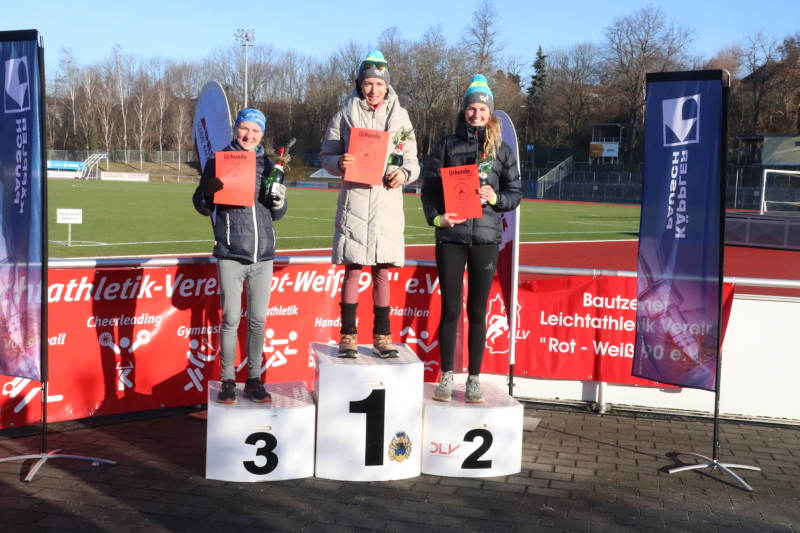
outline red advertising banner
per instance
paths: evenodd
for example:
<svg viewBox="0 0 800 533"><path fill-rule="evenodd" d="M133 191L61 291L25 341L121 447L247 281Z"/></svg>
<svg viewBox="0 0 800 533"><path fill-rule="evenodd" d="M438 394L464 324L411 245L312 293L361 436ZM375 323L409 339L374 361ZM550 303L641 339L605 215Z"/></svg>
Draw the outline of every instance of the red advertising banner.
<svg viewBox="0 0 800 533"><path fill-rule="evenodd" d="M48 421L54 422L92 416L206 403L208 379L219 379L218 363L220 312L216 269L215 265L157 268L51 270L49 290L50 312L49 341L50 369ZM265 333L263 371L267 382L307 380L309 375L309 342L339 342L339 294L344 268L327 265L276 266L274 272L271 302ZM434 340L439 314L438 280L434 268L408 268L390 272L393 299L391 319L397 341L406 342L426 363L426 381L438 379L438 342ZM28 379L0 376L0 429L32 424L40 420L39 382ZM360 279L361 301L358 321L366 333L372 330L371 273L364 271ZM242 319L237 360L237 382L246 380L246 358L243 353L247 320ZM371 342L371 335L365 335L364 342Z"/></svg>
<svg viewBox="0 0 800 533"><path fill-rule="evenodd" d="M49 284L49 354L50 370L48 420L52 422L118 413L206 403L208 379L219 379L219 299L216 268L212 264L183 267L51 270ZM653 382L631 377L636 278L572 277L522 283L519 291L516 374L522 376L648 385ZM339 335L339 294L344 268L327 265L276 265L274 273L270 308L265 331L263 371L267 382L308 380L310 371L309 342L337 343ZM439 354L437 332L440 309L439 281L434 267L391 269L391 322L396 341L406 344L425 364L425 381L434 382L439 380ZM0 429L36 423L40 417L40 383L29 379L0 376ZM490 298L484 372L505 374L508 370L509 329L499 283L495 282ZM371 272L361 273L358 321L363 343L370 343L372 325ZM246 380L246 359L243 352L247 320L241 320L237 382ZM726 304L730 310L732 290L727 287Z"/></svg>

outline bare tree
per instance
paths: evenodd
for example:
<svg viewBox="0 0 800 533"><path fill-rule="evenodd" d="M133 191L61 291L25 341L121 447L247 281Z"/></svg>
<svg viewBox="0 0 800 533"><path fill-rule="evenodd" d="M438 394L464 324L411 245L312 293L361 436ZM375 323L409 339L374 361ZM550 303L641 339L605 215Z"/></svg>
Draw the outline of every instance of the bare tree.
<svg viewBox="0 0 800 533"><path fill-rule="evenodd" d="M94 111L96 106L94 100L96 91L99 81L99 74L95 68L88 66L81 69L80 77L81 83L81 97L79 101L78 114L78 121L81 127L85 150L92 150L97 148Z"/></svg>
<svg viewBox="0 0 800 533"><path fill-rule="evenodd" d="M124 153L124 161L127 166L128 162L128 125L127 121L128 113L128 100L131 90L130 91L131 74L134 58L127 56L123 56L120 45L115 45L112 50L114 64L115 84L115 89L119 111L122 119L122 146Z"/></svg>
<svg viewBox="0 0 800 533"><path fill-rule="evenodd" d="M604 47L606 51L606 66L607 82L612 88L620 103L622 115L625 117L630 135L628 141L630 153L634 152L643 129L645 96L645 77L647 73L677 70L684 67L689 57L691 44L694 39L694 31L672 20L668 20L661 8L650 4L626 16L615 19L611 26L604 30Z"/></svg>
<svg viewBox="0 0 800 533"><path fill-rule="evenodd" d="M409 99L408 108L416 133L416 141L421 152L428 152L441 136L452 131L468 77L465 66L465 57L447 45L441 25L428 27L419 42L413 45L411 51L411 64L409 80Z"/></svg>
<svg viewBox="0 0 800 533"><path fill-rule="evenodd" d="M77 117L76 108L79 90L81 83L80 68L74 56L71 48L62 47L60 51L60 57L59 66L57 71L56 84L57 95L65 104L71 127L71 142L68 144L73 148L77 148Z"/></svg>
<svg viewBox="0 0 800 533"><path fill-rule="evenodd" d="M152 89L156 131L159 154L159 162L163 161L164 140L166 136L165 129L167 125L166 118L172 101L171 86L172 62L165 62L159 58L155 58L148 63L149 74L155 82Z"/></svg>
<svg viewBox="0 0 800 533"><path fill-rule="evenodd" d="M549 73L552 92L551 104L566 137L572 146L579 145L588 132L588 124L594 102L598 99L598 89L600 78L600 50L597 44L589 42L576 44L564 49L556 49L551 52Z"/></svg>
<svg viewBox="0 0 800 533"><path fill-rule="evenodd" d="M192 102L186 99L180 98L174 101L173 106L174 111L172 115L173 118L170 130L170 136L175 145L178 155L178 170L181 171L181 155L188 137L191 130L192 115L191 111L192 107Z"/></svg>
<svg viewBox="0 0 800 533"><path fill-rule="evenodd" d="M114 74L114 63L113 59L107 59L96 68L98 78L98 87L96 92L95 105L95 116L97 117L98 131L104 147L107 153L106 170L109 170L109 166L112 155L111 152L111 144L115 129L116 118L115 111L117 103L116 86L116 82Z"/></svg>
<svg viewBox="0 0 800 533"><path fill-rule="evenodd" d="M501 53L505 47L505 42L499 40L502 30L496 8L493 0L483 0L471 14L471 22L465 29L465 35L462 39L462 43L472 58L472 68L478 73L487 73L493 71Z"/></svg>
<svg viewBox="0 0 800 533"><path fill-rule="evenodd" d="M133 114L134 122L132 133L138 148L139 154L140 170L143 170L144 149L152 135L151 130L151 124L155 111L152 104L153 90L152 78L146 68L141 63L133 81L131 95L131 110Z"/></svg>
<svg viewBox="0 0 800 533"><path fill-rule="evenodd" d="M770 34L760 31L746 37L743 49L743 69L747 74L741 82L742 90L749 96L745 111L749 118L745 123L752 133L768 129L773 121L774 114L778 114L789 117L797 113L787 112L787 107L791 109L797 98L796 92L800 84L800 68L798 64L797 49L792 46L793 42L790 38L783 42ZM788 122L794 122L791 117Z"/></svg>

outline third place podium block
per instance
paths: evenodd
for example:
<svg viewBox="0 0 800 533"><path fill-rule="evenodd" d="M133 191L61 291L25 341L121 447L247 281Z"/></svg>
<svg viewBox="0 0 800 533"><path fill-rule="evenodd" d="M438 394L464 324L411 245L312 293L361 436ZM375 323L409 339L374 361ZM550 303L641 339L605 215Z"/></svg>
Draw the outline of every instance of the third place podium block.
<svg viewBox="0 0 800 533"><path fill-rule="evenodd" d="M372 353L370 346L360 346L357 359L338 358L338 347L319 343L312 343L310 347L317 374L315 382L318 410L316 456L316 476L333 480L367 481L393 480L414 477L420 475L422 443L422 395L424 366L417 356L406 347L400 344L399 358L383 359Z"/></svg>
<svg viewBox="0 0 800 533"><path fill-rule="evenodd" d="M272 396L272 402L255 403L243 396L242 384L237 384L237 402L233 404L219 404L216 400L220 385L220 381L209 381L209 392L207 433L206 478L229 481L273 481L309 477L313 475L315 405L304 383L300 382L265 384L265 388Z"/></svg>
<svg viewBox="0 0 800 533"><path fill-rule="evenodd" d="M424 447L422 451L422 472L426 474L456 477L490 477L514 474L521 471L523 424L523 405L490 382L481 383L485 403L465 403L465 383L456 385L451 402L442 402L431 399L437 384L425 383L424 402Z"/></svg>

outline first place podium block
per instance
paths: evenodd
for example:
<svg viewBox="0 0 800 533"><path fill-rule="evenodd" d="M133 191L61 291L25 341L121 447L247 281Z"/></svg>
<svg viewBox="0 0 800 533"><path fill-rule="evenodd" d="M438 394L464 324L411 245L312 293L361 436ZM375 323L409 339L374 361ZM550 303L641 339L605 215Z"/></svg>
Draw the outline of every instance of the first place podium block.
<svg viewBox="0 0 800 533"><path fill-rule="evenodd" d="M450 402L442 402L431 399L437 384L426 383L424 394L424 445L422 459L422 472L426 474L456 477L490 477L515 474L521 471L523 428L523 405L491 382L480 384L485 403L465 403L465 383L456 385Z"/></svg>
<svg viewBox="0 0 800 533"><path fill-rule="evenodd" d="M424 367L418 357L405 346L400 345L399 358L383 359L373 354L369 346L359 346L357 359L338 358L338 347L319 343L311 343L310 350L316 365L315 385L318 405L316 463L316 477L352 481L378 481L410 478L420 475L422 442L422 395Z"/></svg>
<svg viewBox="0 0 800 533"><path fill-rule="evenodd" d="M206 477L210 479L245 482L286 480L313 476L314 462L314 443L315 405L304 383L300 382L265 384L265 388L272 396L272 402L256 403L243 396L242 384L237 384L237 402L233 404L221 404L215 401L220 388L220 381L209 381L206 464Z"/></svg>

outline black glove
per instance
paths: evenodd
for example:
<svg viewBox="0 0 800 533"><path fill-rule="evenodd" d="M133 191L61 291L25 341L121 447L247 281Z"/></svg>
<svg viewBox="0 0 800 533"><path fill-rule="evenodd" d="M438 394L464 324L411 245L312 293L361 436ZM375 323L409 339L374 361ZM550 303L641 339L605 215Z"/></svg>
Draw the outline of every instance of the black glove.
<svg viewBox="0 0 800 533"><path fill-rule="evenodd" d="M219 178L215 177L210 177L201 183L201 186L205 194L209 196L213 196L217 192L223 189L224 183Z"/></svg>

